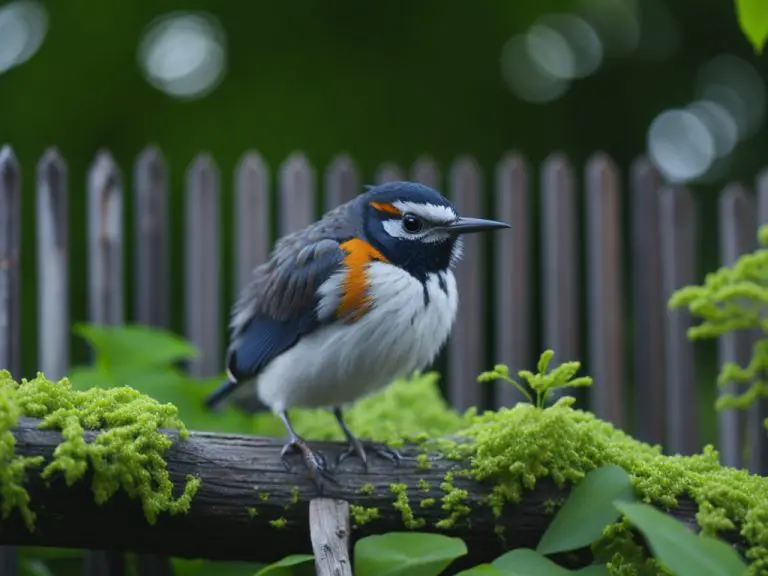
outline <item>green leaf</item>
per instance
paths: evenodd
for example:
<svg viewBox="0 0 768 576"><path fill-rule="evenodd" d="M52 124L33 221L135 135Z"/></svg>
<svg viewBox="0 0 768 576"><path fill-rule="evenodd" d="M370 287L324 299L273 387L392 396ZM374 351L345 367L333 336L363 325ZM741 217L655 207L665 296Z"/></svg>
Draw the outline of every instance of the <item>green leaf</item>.
<svg viewBox="0 0 768 576"><path fill-rule="evenodd" d="M765 44L768 39L768 3L764 0L736 0L736 9L738 22L741 29L754 48L756 54L761 55Z"/></svg>
<svg viewBox="0 0 768 576"><path fill-rule="evenodd" d="M193 358L197 355L197 350L193 345L175 334L151 327L140 325L128 325L108 326L84 324L77 324L72 331L83 338L94 350L100 365L112 368L118 367L122 370L136 369L148 366L167 366L181 360Z"/></svg>
<svg viewBox="0 0 768 576"><path fill-rule="evenodd" d="M607 565L603 564L593 564L576 571L572 573L580 576L609 576Z"/></svg>
<svg viewBox="0 0 768 576"><path fill-rule="evenodd" d="M555 516L538 544L537 551L545 555L577 549L591 544L601 537L606 526L616 521L620 515L613 503L617 500L631 501L636 499L629 475L619 466L611 465L592 470L575 486L566 502Z"/></svg>
<svg viewBox="0 0 768 576"><path fill-rule="evenodd" d="M286 557L259 570L254 576L264 576L268 574L272 576L290 576L291 572L290 567L305 563L314 560L314 556L306 554L294 554Z"/></svg>
<svg viewBox="0 0 768 576"><path fill-rule="evenodd" d="M486 564L481 564L458 573L454 576L505 576L505 574L500 571L492 565L485 563Z"/></svg>
<svg viewBox="0 0 768 576"><path fill-rule="evenodd" d="M678 576L741 576L747 574L747 566L734 549L720 540L694 534L678 521L647 504L642 503L616 502L615 505L645 537L656 559L662 563Z"/></svg>
<svg viewBox="0 0 768 576"><path fill-rule="evenodd" d="M506 553L496 559L492 562L492 566L506 576L569 576L571 572L533 550L525 548L519 548Z"/></svg>
<svg viewBox="0 0 768 576"><path fill-rule="evenodd" d="M355 544L354 555L356 576L437 576L455 559L467 554L466 544L460 539L437 534L413 532L392 532L380 535L374 535L362 538Z"/></svg>

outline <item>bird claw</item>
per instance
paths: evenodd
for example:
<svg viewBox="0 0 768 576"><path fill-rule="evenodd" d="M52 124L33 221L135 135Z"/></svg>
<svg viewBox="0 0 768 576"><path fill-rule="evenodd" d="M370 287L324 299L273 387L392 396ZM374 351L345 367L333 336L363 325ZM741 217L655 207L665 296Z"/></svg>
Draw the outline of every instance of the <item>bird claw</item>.
<svg viewBox="0 0 768 576"><path fill-rule="evenodd" d="M332 476L328 468L326 459L322 453L312 450L303 439L294 439L285 444L281 451L281 460L287 472L292 472L293 470L287 459L289 452L299 452L301 456L319 495L323 495L323 479L337 486L340 486L339 482Z"/></svg>
<svg viewBox="0 0 768 576"><path fill-rule="evenodd" d="M336 463L337 468L341 465L344 460L351 456L358 456L362 462L365 469L368 470L368 458L365 447L367 446L368 450L382 458L389 460L394 466L399 466L402 456L396 451L382 444L378 444L371 442L362 442L356 438L352 438L349 442L349 446L347 451L339 456Z"/></svg>

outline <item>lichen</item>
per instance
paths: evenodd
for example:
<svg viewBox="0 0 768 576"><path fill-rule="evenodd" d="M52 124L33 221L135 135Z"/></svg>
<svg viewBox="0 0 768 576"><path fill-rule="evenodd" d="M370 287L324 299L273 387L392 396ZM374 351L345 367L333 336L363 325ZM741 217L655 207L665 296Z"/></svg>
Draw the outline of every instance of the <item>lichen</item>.
<svg viewBox="0 0 768 576"><path fill-rule="evenodd" d="M350 514L355 526L358 527L366 524L379 518L380 516L380 512L378 508L374 507L365 507L358 505L350 505Z"/></svg>
<svg viewBox="0 0 768 576"><path fill-rule="evenodd" d="M7 371L0 371L0 492L3 502L2 511L4 519L14 508L18 508L27 526L33 530L34 518L23 483L32 468L43 465L41 458L24 458L14 455L14 440L11 431L21 416L42 419L41 428L60 430L64 440L55 448L52 460L43 467L39 475L48 482L57 474L62 475L68 486L81 479L89 469L92 473L91 487L97 504L102 504L121 488L131 497L139 499L148 522L153 525L161 511L173 514L187 511L200 483L199 478L188 477L183 493L175 499L163 454L171 447L173 440L159 429L178 429L180 438L186 438L188 432L178 417L176 408L170 404L163 404L128 387L98 388L83 391L74 390L67 379L52 383L39 373L35 379L15 382ZM85 430L99 430L99 434L90 442L85 439Z"/></svg>

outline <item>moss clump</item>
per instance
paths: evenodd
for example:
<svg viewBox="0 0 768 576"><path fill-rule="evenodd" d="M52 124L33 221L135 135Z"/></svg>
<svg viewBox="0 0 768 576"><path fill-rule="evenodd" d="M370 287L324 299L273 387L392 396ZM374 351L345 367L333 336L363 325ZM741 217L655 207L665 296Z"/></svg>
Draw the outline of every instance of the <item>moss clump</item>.
<svg viewBox="0 0 768 576"><path fill-rule="evenodd" d="M7 371L0 371L0 493L3 501L3 517L7 516L13 507L18 507L29 528L33 528L34 515L29 507L29 496L21 483L31 467L43 465L41 459L21 458L13 455L14 440L10 431L22 415L42 419L41 428L60 430L64 441L55 449L53 459L41 471L42 478L48 480L60 472L69 486L82 478L89 468L93 473L91 485L97 504L102 504L121 488L131 497L139 499L148 522L153 524L161 512L178 513L187 511L200 483L198 478L188 477L184 492L176 499L163 455L172 445L172 439L160 432L159 428L178 429L182 439L188 434L173 405L160 403L128 387L104 389L74 390L67 379L56 382L49 381L41 374L29 381L15 382ZM85 441L85 430L101 430L92 442Z"/></svg>
<svg viewBox="0 0 768 576"><path fill-rule="evenodd" d="M380 512L378 508L372 507L365 507L357 505L350 505L350 514L355 526L362 526L379 518L380 516Z"/></svg>
<svg viewBox="0 0 768 576"><path fill-rule="evenodd" d="M366 495L370 495L373 494L374 490L374 485L370 483L365 483L367 484L363 484L358 490L358 493Z"/></svg>
<svg viewBox="0 0 768 576"><path fill-rule="evenodd" d="M285 517L281 517L270 521L270 525L275 528L278 529L283 529L287 526L288 522L286 518Z"/></svg>
<svg viewBox="0 0 768 576"><path fill-rule="evenodd" d="M390 490L395 496L394 508L400 511L404 525L407 529L417 529L423 527L427 522L422 518L416 518L410 506L407 491L407 485L403 484L390 484Z"/></svg>

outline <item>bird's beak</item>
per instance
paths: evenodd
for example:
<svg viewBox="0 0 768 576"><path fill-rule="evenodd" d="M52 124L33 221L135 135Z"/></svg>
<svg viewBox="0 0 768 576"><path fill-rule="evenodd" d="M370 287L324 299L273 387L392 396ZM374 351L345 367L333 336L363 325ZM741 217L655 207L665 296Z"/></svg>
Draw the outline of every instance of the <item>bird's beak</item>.
<svg viewBox="0 0 768 576"><path fill-rule="evenodd" d="M470 233L488 231L505 228L511 228L509 224L503 222L479 218L461 217L441 228L445 231L456 235Z"/></svg>

